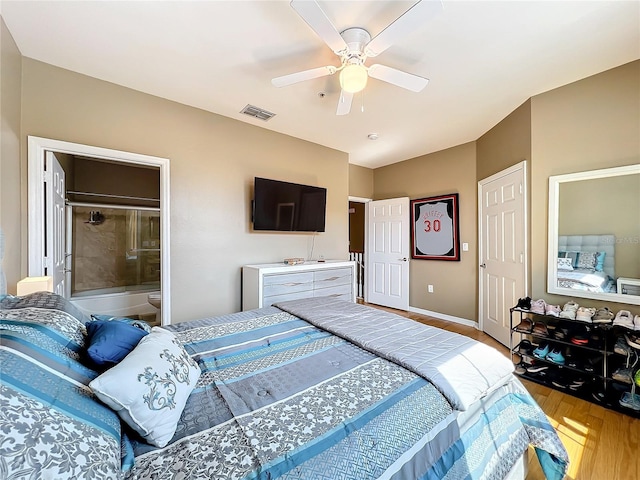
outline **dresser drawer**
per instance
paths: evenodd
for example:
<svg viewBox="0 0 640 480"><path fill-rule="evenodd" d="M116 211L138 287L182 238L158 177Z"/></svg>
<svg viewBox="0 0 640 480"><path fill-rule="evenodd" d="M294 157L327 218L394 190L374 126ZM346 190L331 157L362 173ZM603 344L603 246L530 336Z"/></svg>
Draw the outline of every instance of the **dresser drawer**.
<svg viewBox="0 0 640 480"><path fill-rule="evenodd" d="M304 290L306 291L284 293L277 295L265 296L263 297L262 306L264 307L272 305L275 303L292 300L294 300L312 297L313 291Z"/></svg>
<svg viewBox="0 0 640 480"><path fill-rule="evenodd" d="M313 289L314 279L313 272L298 272L297 273L270 275L264 276L263 289L263 297L267 297L305 291L310 293Z"/></svg>
<svg viewBox="0 0 640 480"><path fill-rule="evenodd" d="M314 290L346 285L350 286L353 282L352 269L348 268L339 268L337 269L331 269L314 272Z"/></svg>
<svg viewBox="0 0 640 480"><path fill-rule="evenodd" d="M341 285L324 288L320 288L314 289L313 296L316 297L322 297L326 296L337 297L343 298L351 302L352 294L352 284L344 284L346 285Z"/></svg>

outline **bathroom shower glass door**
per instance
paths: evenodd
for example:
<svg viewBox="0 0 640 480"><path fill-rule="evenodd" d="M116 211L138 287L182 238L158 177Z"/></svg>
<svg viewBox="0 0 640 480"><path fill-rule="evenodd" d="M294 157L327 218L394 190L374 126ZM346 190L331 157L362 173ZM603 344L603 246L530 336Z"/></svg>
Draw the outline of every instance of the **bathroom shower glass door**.
<svg viewBox="0 0 640 480"><path fill-rule="evenodd" d="M113 205L89 205L69 204L72 210L71 219L71 296L75 297L113 293L128 292L156 291L160 289L160 214L157 208L129 207Z"/></svg>

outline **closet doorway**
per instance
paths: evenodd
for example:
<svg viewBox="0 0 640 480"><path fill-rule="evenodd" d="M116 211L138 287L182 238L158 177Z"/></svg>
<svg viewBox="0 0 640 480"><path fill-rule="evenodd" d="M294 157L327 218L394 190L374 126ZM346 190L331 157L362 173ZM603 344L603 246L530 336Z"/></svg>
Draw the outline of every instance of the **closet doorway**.
<svg viewBox="0 0 640 480"><path fill-rule="evenodd" d="M51 275L54 279L54 290L82 308L90 304L92 313L123 315L155 311L147 301L148 294L160 292L161 309L156 322L165 325L170 322L169 205L169 160L161 158L29 136L28 165L29 217L28 276Z"/></svg>

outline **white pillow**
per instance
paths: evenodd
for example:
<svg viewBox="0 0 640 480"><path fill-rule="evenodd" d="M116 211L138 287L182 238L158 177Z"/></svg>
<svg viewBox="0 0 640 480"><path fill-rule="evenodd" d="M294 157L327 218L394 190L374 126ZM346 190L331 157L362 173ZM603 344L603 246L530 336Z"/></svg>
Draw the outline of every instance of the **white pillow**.
<svg viewBox="0 0 640 480"><path fill-rule="evenodd" d="M564 270L573 271L572 260L571 258L558 258L557 261L557 266L558 270Z"/></svg>
<svg viewBox="0 0 640 480"><path fill-rule="evenodd" d="M195 386L201 372L198 366L171 332L155 326L122 361L93 380L89 385L97 397L116 412L132 428L136 431L149 443L158 447L165 447L173 436L187 400Z"/></svg>

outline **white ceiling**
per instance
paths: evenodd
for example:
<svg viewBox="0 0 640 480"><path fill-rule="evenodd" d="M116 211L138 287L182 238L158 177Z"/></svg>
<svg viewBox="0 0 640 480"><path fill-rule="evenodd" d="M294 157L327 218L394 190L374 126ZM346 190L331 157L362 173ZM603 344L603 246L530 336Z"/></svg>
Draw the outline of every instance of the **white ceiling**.
<svg viewBox="0 0 640 480"><path fill-rule="evenodd" d="M416 94L371 78L363 96L357 93L349 116L334 115L340 91L337 74L282 88L273 88L270 78L320 66L339 65L337 58L285 1L23 1L1 0L0 11L22 54L34 59L349 153L350 163L374 168L475 140L529 98L549 90L640 58L640 1L443 1L442 12L374 59L380 63L431 79L424 91ZM322 1L318 2L339 31L358 25L375 35L413 5L413 1ZM238 113L248 103L276 113L268 123ZM368 133L379 133L378 141L367 140Z"/></svg>

